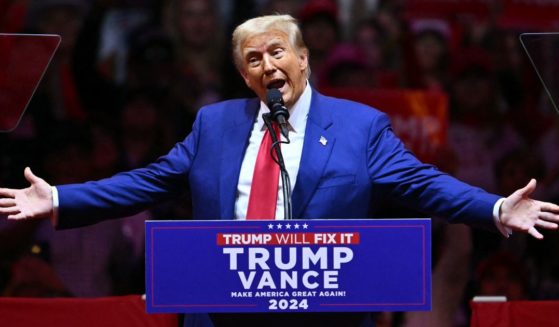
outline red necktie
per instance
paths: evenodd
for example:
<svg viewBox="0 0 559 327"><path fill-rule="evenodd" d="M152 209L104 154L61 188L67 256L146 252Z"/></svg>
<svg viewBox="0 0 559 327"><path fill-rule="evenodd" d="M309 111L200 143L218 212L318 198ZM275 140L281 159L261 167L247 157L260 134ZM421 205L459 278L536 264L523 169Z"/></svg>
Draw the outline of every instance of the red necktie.
<svg viewBox="0 0 559 327"><path fill-rule="evenodd" d="M253 219L274 220L276 211L278 190L279 174L279 166L270 155L270 151L273 141L268 129L266 129L261 143L256 161L249 199L246 220ZM279 129L276 123L273 123L274 130L278 140L280 139Z"/></svg>

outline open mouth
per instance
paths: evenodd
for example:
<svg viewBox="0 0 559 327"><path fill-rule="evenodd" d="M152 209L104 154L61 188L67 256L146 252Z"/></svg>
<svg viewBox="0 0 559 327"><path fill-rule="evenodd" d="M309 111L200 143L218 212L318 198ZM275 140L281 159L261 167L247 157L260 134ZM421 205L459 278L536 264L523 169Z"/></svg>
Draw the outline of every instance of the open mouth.
<svg viewBox="0 0 559 327"><path fill-rule="evenodd" d="M285 84L286 83L285 80L274 80L267 84L267 89L281 89Z"/></svg>

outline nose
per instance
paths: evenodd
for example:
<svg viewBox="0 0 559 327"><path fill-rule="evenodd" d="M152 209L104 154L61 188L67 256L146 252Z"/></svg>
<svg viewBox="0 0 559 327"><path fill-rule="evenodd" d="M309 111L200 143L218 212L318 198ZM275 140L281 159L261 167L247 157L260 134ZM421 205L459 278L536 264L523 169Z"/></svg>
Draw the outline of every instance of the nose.
<svg viewBox="0 0 559 327"><path fill-rule="evenodd" d="M276 68L274 64L272 56L266 55L263 58L263 65L265 74L269 75L270 74L274 73L276 70Z"/></svg>

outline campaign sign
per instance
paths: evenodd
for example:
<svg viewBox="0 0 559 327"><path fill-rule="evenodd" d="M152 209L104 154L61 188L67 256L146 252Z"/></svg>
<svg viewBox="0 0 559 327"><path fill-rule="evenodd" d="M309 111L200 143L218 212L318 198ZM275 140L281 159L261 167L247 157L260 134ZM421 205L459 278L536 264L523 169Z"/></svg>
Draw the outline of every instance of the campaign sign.
<svg viewBox="0 0 559 327"><path fill-rule="evenodd" d="M308 312L357 311L394 311L431 310L431 231L429 219L405 219L393 220L381 219L333 220L248 221L146 221L146 271L147 311L151 313L238 312Z"/></svg>

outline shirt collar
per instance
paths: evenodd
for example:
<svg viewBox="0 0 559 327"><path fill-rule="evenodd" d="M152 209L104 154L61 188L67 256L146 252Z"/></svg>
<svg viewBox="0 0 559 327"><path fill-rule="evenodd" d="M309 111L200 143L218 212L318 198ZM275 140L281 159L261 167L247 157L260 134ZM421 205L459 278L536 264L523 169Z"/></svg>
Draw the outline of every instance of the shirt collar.
<svg viewBox="0 0 559 327"><path fill-rule="evenodd" d="M312 94L312 90L308 81L307 80L306 86L302 94L291 109L289 110L290 116L288 121L290 126L290 131L296 133L304 131L306 124L306 122L310 108ZM260 107L257 119L258 130L264 130L264 122L262 116L262 114L271 112L270 111L266 104L262 100L260 103Z"/></svg>

